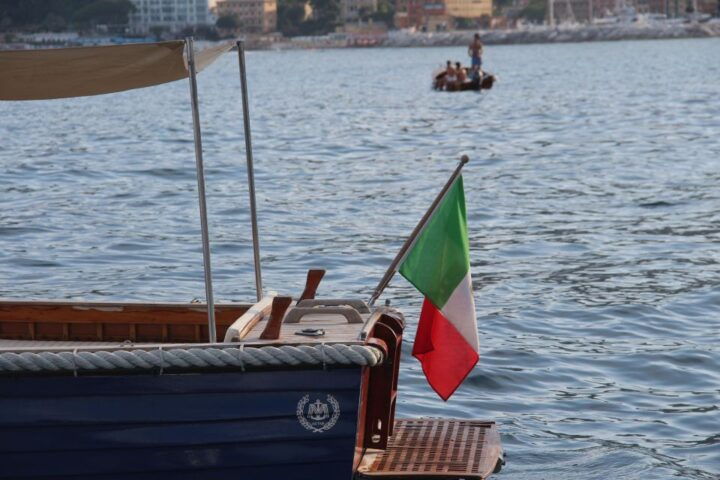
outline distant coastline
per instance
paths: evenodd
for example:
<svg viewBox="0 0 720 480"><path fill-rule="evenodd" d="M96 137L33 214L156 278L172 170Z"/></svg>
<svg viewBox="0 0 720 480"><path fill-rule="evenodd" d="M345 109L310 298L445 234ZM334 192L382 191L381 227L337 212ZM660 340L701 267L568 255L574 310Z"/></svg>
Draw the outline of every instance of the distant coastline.
<svg viewBox="0 0 720 480"><path fill-rule="evenodd" d="M634 40L704 38L720 37L720 19L712 19L705 22L647 22L561 25L556 27L540 26L531 26L515 29L496 29L479 31L485 45L502 45ZM387 31L360 34L356 33L334 33L322 36L283 38L276 35L251 35L246 38L247 48L251 50L286 50L366 47L373 48L467 46L476 30L430 32L414 32L402 30ZM9 49L48 48L74 46L104 45L156 41L152 38L96 37L81 37L76 34L52 34L54 41L17 41L13 43L0 43L0 50ZM41 38L46 34L33 34ZM198 41L202 44L216 42Z"/></svg>
<svg viewBox="0 0 720 480"><path fill-rule="evenodd" d="M484 43L488 45L499 45L604 41L666 39L720 37L720 20L714 19L703 23L696 22L680 23L667 22L647 24L629 23L617 23L601 25L570 25L554 27L530 27L521 29L493 30L480 31ZM267 44L251 41L253 48L290 49L363 47L424 47L463 46L469 43L475 31L421 32L391 31L383 34L363 35L350 35L334 34L321 37L300 37Z"/></svg>

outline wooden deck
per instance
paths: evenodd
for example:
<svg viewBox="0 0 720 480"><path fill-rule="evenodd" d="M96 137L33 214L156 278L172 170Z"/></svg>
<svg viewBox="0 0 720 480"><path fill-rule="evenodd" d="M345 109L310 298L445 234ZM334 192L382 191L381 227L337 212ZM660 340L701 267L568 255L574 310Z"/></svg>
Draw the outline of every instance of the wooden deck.
<svg viewBox="0 0 720 480"><path fill-rule="evenodd" d="M502 449L499 436L494 422L475 420L431 419L399 419L395 421L395 428L386 450L369 450L365 453L355 478L366 479L400 480L405 479L485 480L488 476L502 467Z"/></svg>

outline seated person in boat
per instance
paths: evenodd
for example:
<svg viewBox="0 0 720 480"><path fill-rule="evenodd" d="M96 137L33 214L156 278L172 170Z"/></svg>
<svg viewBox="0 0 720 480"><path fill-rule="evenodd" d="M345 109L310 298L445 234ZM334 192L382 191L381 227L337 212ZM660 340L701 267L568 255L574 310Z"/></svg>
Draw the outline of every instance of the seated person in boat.
<svg viewBox="0 0 720 480"><path fill-rule="evenodd" d="M462 66L460 62L456 62L455 67L457 81L456 79L456 88L458 88L458 90L467 79L467 76L466 69Z"/></svg>
<svg viewBox="0 0 720 480"><path fill-rule="evenodd" d="M437 90L444 90L446 85L447 75L447 69L451 66L451 62L447 60L447 64L446 68L436 75L434 83L433 88Z"/></svg>
<svg viewBox="0 0 720 480"><path fill-rule="evenodd" d="M452 62L448 60L447 63L445 79L445 88L448 90L454 89L456 85L457 79L457 72L453 67Z"/></svg>

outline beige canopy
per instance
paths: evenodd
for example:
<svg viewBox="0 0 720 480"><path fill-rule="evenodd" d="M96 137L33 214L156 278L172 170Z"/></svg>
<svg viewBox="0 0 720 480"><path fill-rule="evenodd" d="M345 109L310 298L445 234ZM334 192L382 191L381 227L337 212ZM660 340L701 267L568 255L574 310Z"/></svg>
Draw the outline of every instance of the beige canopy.
<svg viewBox="0 0 720 480"><path fill-rule="evenodd" d="M174 81L189 76L187 62L184 56L185 40L164 42L93 47L68 48L37 50L0 51L0 100L36 100L85 96L103 94L145 87ZM234 43L229 42L195 53L196 68L199 72L214 61L223 53L231 49Z"/></svg>

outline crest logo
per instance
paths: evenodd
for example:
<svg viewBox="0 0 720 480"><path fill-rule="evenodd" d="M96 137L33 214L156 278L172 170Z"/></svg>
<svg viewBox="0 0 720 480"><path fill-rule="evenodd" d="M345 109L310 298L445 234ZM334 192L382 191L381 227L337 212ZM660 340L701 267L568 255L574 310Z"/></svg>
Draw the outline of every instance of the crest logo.
<svg viewBox="0 0 720 480"><path fill-rule="evenodd" d="M320 433L331 429L336 423L340 415L340 407L338 402L333 396L328 394L323 402L319 397L311 403L310 395L306 395L299 400L297 407L297 416L300 423L306 429L315 433Z"/></svg>

